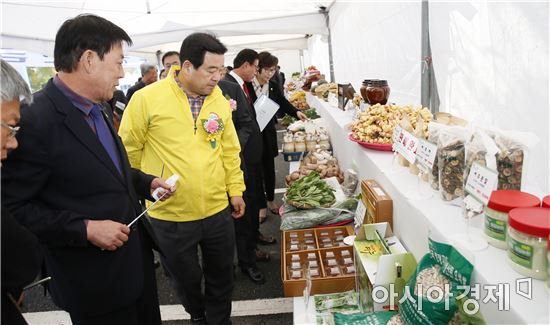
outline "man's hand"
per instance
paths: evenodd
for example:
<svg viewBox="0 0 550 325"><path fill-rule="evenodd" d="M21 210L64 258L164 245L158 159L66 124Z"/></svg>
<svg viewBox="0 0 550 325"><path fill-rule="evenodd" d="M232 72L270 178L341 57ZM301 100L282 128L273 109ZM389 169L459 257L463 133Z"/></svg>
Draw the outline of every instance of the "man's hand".
<svg viewBox="0 0 550 325"><path fill-rule="evenodd" d="M110 220L89 220L87 224L87 239L94 245L102 249L113 251L119 248L127 241L130 230L126 225Z"/></svg>
<svg viewBox="0 0 550 325"><path fill-rule="evenodd" d="M156 177L151 183L151 195L158 187L162 188L162 189L159 194L159 197L161 197L160 201L164 201L170 197L175 193L177 187L168 185L162 178L161 178Z"/></svg>
<svg viewBox="0 0 550 325"><path fill-rule="evenodd" d="M302 121L304 121L308 119L306 115L302 112L301 111L297 111L297 113L296 113L298 118Z"/></svg>
<svg viewBox="0 0 550 325"><path fill-rule="evenodd" d="M235 219L241 218L244 214L245 210L245 203L242 197L238 196L234 196L229 199L233 208L232 217Z"/></svg>

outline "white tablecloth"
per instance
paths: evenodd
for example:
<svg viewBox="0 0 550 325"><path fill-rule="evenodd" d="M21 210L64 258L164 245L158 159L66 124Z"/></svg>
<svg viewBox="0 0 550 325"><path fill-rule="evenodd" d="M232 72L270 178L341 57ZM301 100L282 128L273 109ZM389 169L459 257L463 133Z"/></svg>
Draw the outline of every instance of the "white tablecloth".
<svg viewBox="0 0 550 325"><path fill-rule="evenodd" d="M335 155L342 169L354 168L358 171L359 179L375 179L392 198L394 213L393 217L394 231L404 244L419 260L428 250L428 234L432 235L434 239L445 239L457 245L453 240L455 236L466 233L466 224L459 207L446 204L438 197L438 193L429 190L427 185L418 182L418 177L408 172L408 170L393 163L393 154L389 152L372 151L348 140L348 132L345 126L350 123L354 113L350 111L345 112L322 101L308 93L306 98L310 106L315 107L320 115L324 118L330 137ZM549 324L549 294L544 281L532 280L532 300L516 294L516 280L525 277L517 273L508 266L505 251L490 246L484 250L475 252L462 251L475 266L472 283L480 283L480 308L488 324ZM485 303L481 301L487 293L485 285L510 284L509 311L499 311L496 303ZM473 221L474 228L482 229L482 218ZM427 193L433 193L429 199L421 198Z"/></svg>

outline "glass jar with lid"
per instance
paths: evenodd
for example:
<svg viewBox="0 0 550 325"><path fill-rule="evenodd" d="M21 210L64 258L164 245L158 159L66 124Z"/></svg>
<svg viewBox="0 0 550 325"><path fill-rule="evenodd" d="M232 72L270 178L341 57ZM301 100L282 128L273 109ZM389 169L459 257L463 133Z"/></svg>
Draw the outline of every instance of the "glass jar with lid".
<svg viewBox="0 0 550 325"><path fill-rule="evenodd" d="M509 212L509 224L507 236L507 242L508 246L507 253L507 258L510 265L514 270L523 275L537 279L544 280L547 278L547 266L548 238L550 234L550 209L537 207L539 208L518 208L514 209Z"/></svg>
<svg viewBox="0 0 550 325"><path fill-rule="evenodd" d="M492 192L488 203L485 209L484 233L488 243L495 247L502 249L507 249L506 239L508 218L508 212L514 208L523 207L536 207L540 206L540 201L536 196L523 192L515 190L498 190Z"/></svg>

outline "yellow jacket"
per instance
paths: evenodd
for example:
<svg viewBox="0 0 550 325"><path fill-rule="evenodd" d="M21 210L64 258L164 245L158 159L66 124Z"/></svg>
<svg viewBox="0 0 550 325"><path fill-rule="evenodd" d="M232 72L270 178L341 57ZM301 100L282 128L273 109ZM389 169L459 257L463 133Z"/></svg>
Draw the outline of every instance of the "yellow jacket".
<svg viewBox="0 0 550 325"><path fill-rule="evenodd" d="M232 114L229 103L224 97L218 86L206 97L198 117L195 131L194 123L187 96L179 87L171 75L164 79L154 83L136 92L126 108L120 125L119 134L125 146L131 166L146 173L160 176L165 179L176 173L180 176L175 195L166 201L157 203L149 212L150 216L159 219L180 222L204 219L224 209L228 204L228 196L241 196L245 189L243 175L240 166L240 145L232 120ZM217 137L215 149L211 146L201 120L206 119L212 113L217 114L224 124L224 131ZM177 69L172 69L170 75Z"/></svg>

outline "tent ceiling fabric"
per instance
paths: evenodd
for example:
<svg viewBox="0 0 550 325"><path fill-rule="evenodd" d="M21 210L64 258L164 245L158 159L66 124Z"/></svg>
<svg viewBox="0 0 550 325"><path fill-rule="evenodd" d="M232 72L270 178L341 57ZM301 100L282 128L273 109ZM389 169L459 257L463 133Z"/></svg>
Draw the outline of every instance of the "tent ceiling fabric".
<svg viewBox="0 0 550 325"><path fill-rule="evenodd" d="M300 49L307 48L306 34L327 34L324 16L318 13L319 5L329 6L332 0L310 1L251 1L247 0L235 1L208 0L204 1L152 0L111 0L77 1L1 1L2 18L1 35L2 47L26 50L48 55L53 55L53 41L58 28L65 20L82 13L93 13L108 19L123 28L132 38L134 44L129 50L135 53L145 53L149 55L166 48L174 49L173 43L180 43L188 35L196 31L205 31L212 32L219 36L229 48L233 49L265 43L262 47L271 47L286 49ZM245 42L236 38L234 44L232 36L246 36L250 38ZM27 22L39 22L39 24L31 24ZM272 36L266 40L266 35Z"/></svg>

